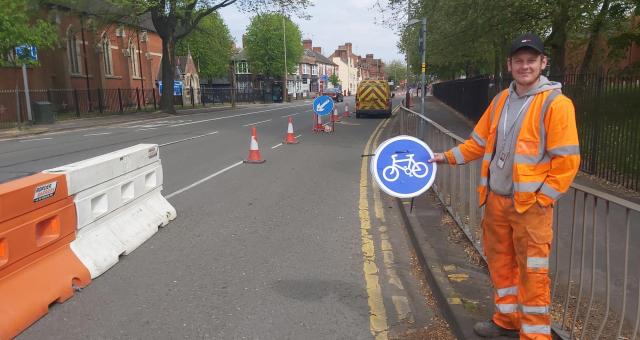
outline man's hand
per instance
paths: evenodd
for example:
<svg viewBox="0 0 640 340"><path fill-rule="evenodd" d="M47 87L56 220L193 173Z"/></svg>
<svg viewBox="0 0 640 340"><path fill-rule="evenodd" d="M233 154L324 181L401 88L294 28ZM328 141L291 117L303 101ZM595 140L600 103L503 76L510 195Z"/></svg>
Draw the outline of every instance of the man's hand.
<svg viewBox="0 0 640 340"><path fill-rule="evenodd" d="M433 158L427 161L430 163L445 163L447 162L446 158L443 153L435 153Z"/></svg>

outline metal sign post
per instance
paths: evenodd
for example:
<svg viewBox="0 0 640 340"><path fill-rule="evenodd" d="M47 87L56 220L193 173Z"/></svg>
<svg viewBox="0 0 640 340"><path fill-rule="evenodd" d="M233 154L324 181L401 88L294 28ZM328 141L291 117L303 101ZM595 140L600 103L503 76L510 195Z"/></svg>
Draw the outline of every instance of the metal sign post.
<svg viewBox="0 0 640 340"><path fill-rule="evenodd" d="M38 55L36 46L26 45L22 45L15 48L15 52L18 57L23 60L28 59L32 61L38 61ZM29 88L28 75L27 70L26 63L22 62L22 69L24 88L27 113L27 117L29 121L33 121L32 111L31 104Z"/></svg>

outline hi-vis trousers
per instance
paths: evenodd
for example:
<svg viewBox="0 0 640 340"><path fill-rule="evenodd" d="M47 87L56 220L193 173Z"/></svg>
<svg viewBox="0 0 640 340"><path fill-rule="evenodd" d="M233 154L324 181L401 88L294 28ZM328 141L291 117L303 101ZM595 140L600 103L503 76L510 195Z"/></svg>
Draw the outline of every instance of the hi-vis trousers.
<svg viewBox="0 0 640 340"><path fill-rule="evenodd" d="M495 293L494 297L496 309L492 320L503 328L520 330L520 339L551 339L550 318L550 280L548 276L549 258L553 231L552 227L553 207L543 207L536 203L521 215L515 210L512 198L490 193L485 208L485 213L482 223L484 248Z"/></svg>

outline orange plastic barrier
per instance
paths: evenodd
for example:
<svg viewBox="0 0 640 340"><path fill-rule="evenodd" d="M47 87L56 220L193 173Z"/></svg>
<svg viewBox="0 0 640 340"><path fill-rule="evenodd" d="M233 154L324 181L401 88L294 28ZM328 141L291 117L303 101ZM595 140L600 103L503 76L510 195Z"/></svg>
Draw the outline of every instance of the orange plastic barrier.
<svg viewBox="0 0 640 340"><path fill-rule="evenodd" d="M69 244L75 239L76 221L76 213L73 198L68 195L65 175L37 174L0 185L0 339L7 339L15 336L48 312L49 305L55 302L62 302L73 296L73 286L84 287L90 283L90 274L70 249Z"/></svg>

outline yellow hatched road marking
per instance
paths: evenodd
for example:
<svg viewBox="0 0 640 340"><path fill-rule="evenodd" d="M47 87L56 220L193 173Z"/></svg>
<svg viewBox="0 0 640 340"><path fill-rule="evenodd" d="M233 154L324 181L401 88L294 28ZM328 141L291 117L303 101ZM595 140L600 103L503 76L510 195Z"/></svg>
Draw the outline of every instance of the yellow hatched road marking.
<svg viewBox="0 0 640 340"><path fill-rule="evenodd" d="M375 247L371 231L371 223L369 214L368 191L368 159L363 157L361 162L360 185L359 208L359 214L361 229L361 237L363 257L363 268L370 311L370 330L373 336L378 340L383 340L388 338L388 322L378 275L379 271L375 259ZM369 154L374 136L380 132L381 128L387 120L378 125L369 139L365 147L363 154Z"/></svg>

